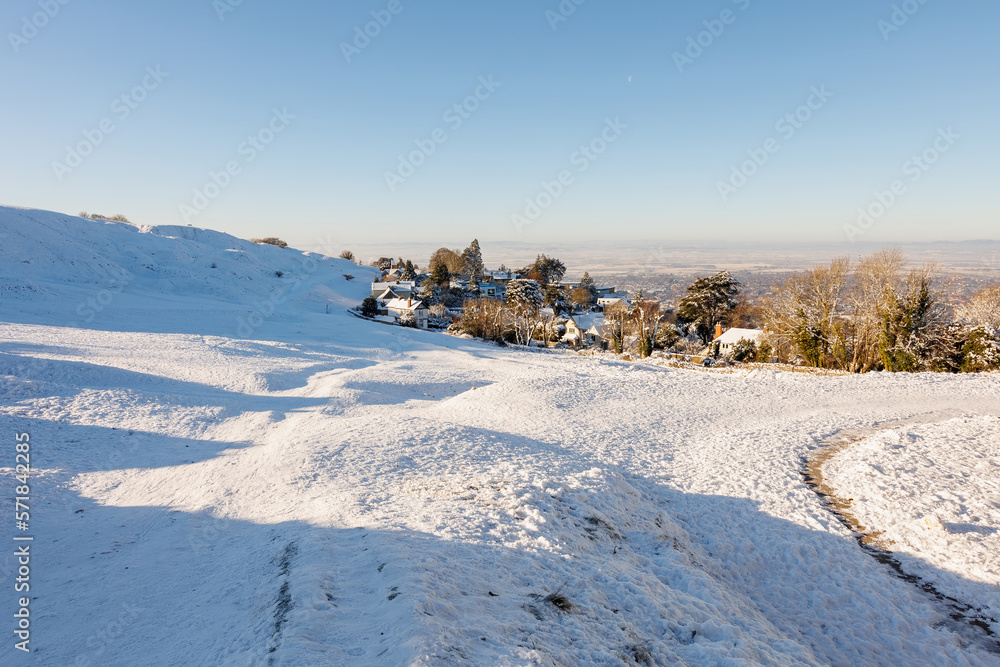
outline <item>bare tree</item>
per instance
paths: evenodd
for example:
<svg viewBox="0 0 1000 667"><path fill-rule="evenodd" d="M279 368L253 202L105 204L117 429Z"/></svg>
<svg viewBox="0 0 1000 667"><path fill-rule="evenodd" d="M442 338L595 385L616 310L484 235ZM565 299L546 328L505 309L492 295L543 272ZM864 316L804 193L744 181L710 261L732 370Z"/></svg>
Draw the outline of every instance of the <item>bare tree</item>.
<svg viewBox="0 0 1000 667"><path fill-rule="evenodd" d="M850 372L863 373L875 369L881 361L882 334L885 320L896 303L896 296L899 290L904 262L904 257L898 249L886 249L861 258L855 272L851 293L851 328L852 352L848 366Z"/></svg>
<svg viewBox="0 0 1000 667"><path fill-rule="evenodd" d="M622 302L617 302L605 308L604 314L605 318L605 335L611 339L612 348L614 352L620 354L624 351L628 325L631 315L630 309Z"/></svg>
<svg viewBox="0 0 1000 667"><path fill-rule="evenodd" d="M972 327L988 326L1000 331L1000 285L994 285L983 289L974 295L969 302L960 306L956 311L956 316Z"/></svg>
<svg viewBox="0 0 1000 667"><path fill-rule="evenodd" d="M481 298L465 300L462 316L459 322L460 330L470 335L486 340L502 342L505 313L504 303L498 300Z"/></svg>
<svg viewBox="0 0 1000 667"><path fill-rule="evenodd" d="M634 296L631 316L631 320L637 340L640 357L649 357L652 353L654 347L660 315L660 307L659 303L646 299L641 290Z"/></svg>
<svg viewBox="0 0 1000 667"><path fill-rule="evenodd" d="M443 264L450 275L454 276L467 274L466 262L462 257L461 252L445 248L440 248L432 254L428 265L430 273L433 273L439 264Z"/></svg>
<svg viewBox="0 0 1000 667"><path fill-rule="evenodd" d="M827 267L819 267L792 276L781 285L776 287L774 295L765 301L764 310L770 332L783 344L796 347L809 364L818 367L842 364L846 353L843 314L843 293L850 269L849 258L837 258Z"/></svg>

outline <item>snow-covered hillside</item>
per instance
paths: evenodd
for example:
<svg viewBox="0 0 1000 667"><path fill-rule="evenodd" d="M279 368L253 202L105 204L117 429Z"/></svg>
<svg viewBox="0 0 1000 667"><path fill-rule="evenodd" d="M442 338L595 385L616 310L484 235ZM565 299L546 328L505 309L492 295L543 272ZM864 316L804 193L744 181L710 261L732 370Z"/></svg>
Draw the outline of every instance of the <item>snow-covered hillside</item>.
<svg viewBox="0 0 1000 667"><path fill-rule="evenodd" d="M5 318L76 327L149 331L152 325L165 332L213 333L249 337L277 314L287 320L303 313L326 313L329 304L340 310L357 305L367 294L378 271L340 259L242 240L220 232L185 226L148 226L82 218L44 211L0 207L0 294ZM340 250L330 246L325 252L335 254Z"/></svg>
<svg viewBox="0 0 1000 667"><path fill-rule="evenodd" d="M189 228L144 228L15 209L0 209L2 308L0 315L0 432L8 445L0 486L4 498L14 497L14 433L30 432L32 452L32 655L0 644L0 664L86 665L799 664L997 664L987 641L959 632L933 600L866 555L802 480L801 470L808 451L840 430L940 415L997 416L1000 383L996 375L820 377L796 373L712 374L552 352L507 350L442 335L361 321L345 311L365 295L370 270ZM15 559L2 555L0 610L14 610ZM79 307L111 290L89 323ZM238 323L260 311L260 324Z"/></svg>

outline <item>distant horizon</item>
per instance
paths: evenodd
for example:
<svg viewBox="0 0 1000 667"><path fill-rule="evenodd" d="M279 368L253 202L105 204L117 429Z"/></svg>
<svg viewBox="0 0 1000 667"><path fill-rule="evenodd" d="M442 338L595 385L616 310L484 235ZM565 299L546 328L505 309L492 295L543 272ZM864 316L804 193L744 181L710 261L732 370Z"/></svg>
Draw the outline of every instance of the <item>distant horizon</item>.
<svg viewBox="0 0 1000 667"><path fill-rule="evenodd" d="M454 239L450 241L396 238L384 244L368 241L337 240L348 250L349 246L374 247L426 246L455 248L464 247L475 237L482 244L493 244L531 248L544 246L603 247L621 247L646 243L671 244L675 247L710 248L743 247L749 246L757 248L811 246L855 248L864 253L872 247L907 245L950 245L981 243L1000 243L1000 236L995 238L929 239L872 239L852 241L827 239L823 240L811 240L799 239L766 241L758 240L742 240L654 237L587 239L573 242L563 239L494 239L481 235L474 235L464 240ZM156 226L190 226L224 233L246 239L264 236L279 236L291 246L307 251L327 244L331 235L330 231L325 233L325 238L306 239L277 233L245 235L239 232L202 224L173 222L153 223L131 217L127 212L109 208L105 210L86 211L110 216L119 214L126 215L133 224ZM0 206L33 210L50 211L76 217L82 211L70 212L29 205L2 202ZM337 230L337 226L329 225L328 230Z"/></svg>

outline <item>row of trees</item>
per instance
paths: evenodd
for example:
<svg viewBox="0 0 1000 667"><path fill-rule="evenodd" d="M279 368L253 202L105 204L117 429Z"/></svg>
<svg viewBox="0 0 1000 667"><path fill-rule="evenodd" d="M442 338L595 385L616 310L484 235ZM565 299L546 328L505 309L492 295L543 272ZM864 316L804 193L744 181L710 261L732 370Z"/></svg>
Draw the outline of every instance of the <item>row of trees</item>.
<svg viewBox="0 0 1000 667"><path fill-rule="evenodd" d="M1000 366L1000 340L996 335L1000 324L1000 286L985 289L966 304L950 304L933 265L907 269L905 258L899 250L884 250L861 258L855 265L847 258L836 259L831 264L794 275L774 289L774 295L764 302L764 313L780 359L800 355L809 366L861 373L877 370L898 371L982 371Z"/></svg>
<svg viewBox="0 0 1000 667"><path fill-rule="evenodd" d="M465 301L462 316L456 325L458 331L489 341L527 345L533 340L556 341L564 329L565 321L558 312L547 314L543 312L546 299L537 279L513 279L507 286L506 302L493 299L469 299ZM608 308L605 313L605 333L614 352L622 353L631 341L641 356L650 356L654 349L668 349L682 336L678 327L664 320L659 303L645 298L641 292L634 297L631 307L620 303Z"/></svg>

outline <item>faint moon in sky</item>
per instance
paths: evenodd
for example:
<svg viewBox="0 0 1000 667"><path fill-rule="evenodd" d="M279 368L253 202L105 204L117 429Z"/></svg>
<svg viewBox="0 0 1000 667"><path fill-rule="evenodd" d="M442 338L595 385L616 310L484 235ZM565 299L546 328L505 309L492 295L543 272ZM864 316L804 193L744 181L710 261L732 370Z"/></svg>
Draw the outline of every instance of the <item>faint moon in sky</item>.
<svg viewBox="0 0 1000 667"><path fill-rule="evenodd" d="M634 78L630 75L627 80L628 82L632 82L632 78Z"/></svg>

